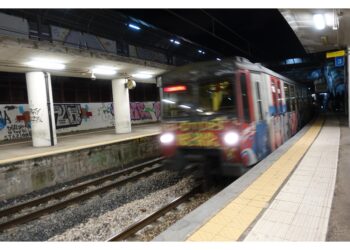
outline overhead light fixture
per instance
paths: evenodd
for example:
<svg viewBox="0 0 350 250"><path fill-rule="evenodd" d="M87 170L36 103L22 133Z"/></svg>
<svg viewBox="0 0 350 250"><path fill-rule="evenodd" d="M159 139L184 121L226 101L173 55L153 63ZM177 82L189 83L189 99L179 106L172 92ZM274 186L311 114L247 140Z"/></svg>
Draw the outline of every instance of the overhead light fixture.
<svg viewBox="0 0 350 250"><path fill-rule="evenodd" d="M142 79L149 79L153 77L153 75L151 73L147 72L140 72L138 73L132 74L132 77Z"/></svg>
<svg viewBox="0 0 350 250"><path fill-rule="evenodd" d="M216 58L217 61L221 61L221 59L220 58Z"/></svg>
<svg viewBox="0 0 350 250"><path fill-rule="evenodd" d="M176 45L180 45L181 44L180 41L174 39L170 39L170 42L176 44Z"/></svg>
<svg viewBox="0 0 350 250"><path fill-rule="evenodd" d="M323 30L325 27L325 20L324 15L320 14L315 14L314 16L313 14L313 18L314 24L316 29L321 30Z"/></svg>
<svg viewBox="0 0 350 250"><path fill-rule="evenodd" d="M198 49L198 53L203 54L205 54L205 51L199 50Z"/></svg>
<svg viewBox="0 0 350 250"><path fill-rule="evenodd" d="M179 105L179 107L186 109L191 109L191 107L186 105Z"/></svg>
<svg viewBox="0 0 350 250"><path fill-rule="evenodd" d="M128 24L128 27L133 29L136 30L140 30L141 29L138 25L132 24Z"/></svg>
<svg viewBox="0 0 350 250"><path fill-rule="evenodd" d="M55 61L56 60L42 59L34 59L26 63L25 64L33 68L45 69L56 70L61 70L65 69L66 66L61 62Z"/></svg>
<svg viewBox="0 0 350 250"><path fill-rule="evenodd" d="M176 102L166 99L161 100L166 103L173 104L177 103Z"/></svg>
<svg viewBox="0 0 350 250"><path fill-rule="evenodd" d="M94 68L93 67L92 71L94 74L105 75L114 75L118 72L117 71L116 69L112 67L102 66L98 66Z"/></svg>

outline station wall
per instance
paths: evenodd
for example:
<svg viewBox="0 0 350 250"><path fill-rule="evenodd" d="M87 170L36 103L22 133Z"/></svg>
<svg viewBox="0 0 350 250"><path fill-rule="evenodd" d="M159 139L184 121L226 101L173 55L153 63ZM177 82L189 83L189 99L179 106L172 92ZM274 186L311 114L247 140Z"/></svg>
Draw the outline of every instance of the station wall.
<svg viewBox="0 0 350 250"><path fill-rule="evenodd" d="M77 131L94 129L112 127L114 126L114 110L112 102L105 102L101 103L55 103L54 108L57 134ZM28 104L2 104L0 107L0 141L5 141L29 138L31 138L31 128L30 115L31 111L28 106ZM132 124L139 124L159 121L160 115L160 102L130 102L130 109Z"/></svg>

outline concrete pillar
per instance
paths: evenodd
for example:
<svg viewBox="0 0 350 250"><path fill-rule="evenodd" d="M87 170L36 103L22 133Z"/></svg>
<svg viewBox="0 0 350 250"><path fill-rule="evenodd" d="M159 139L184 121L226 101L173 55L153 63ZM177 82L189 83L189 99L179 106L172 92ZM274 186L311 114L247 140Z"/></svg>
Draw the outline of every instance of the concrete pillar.
<svg viewBox="0 0 350 250"><path fill-rule="evenodd" d="M31 121L31 129L33 145L35 147L53 146L57 144L56 129L54 115L54 111L52 94L51 81L50 74L45 72L28 72L26 74L27 94L28 92L29 109Z"/></svg>
<svg viewBox="0 0 350 250"><path fill-rule="evenodd" d="M129 93L129 89L125 87L125 83L127 82L127 79L113 79L112 82L113 101L114 109L115 126L115 130L117 134L124 133L130 133L131 131L131 119L130 114Z"/></svg>

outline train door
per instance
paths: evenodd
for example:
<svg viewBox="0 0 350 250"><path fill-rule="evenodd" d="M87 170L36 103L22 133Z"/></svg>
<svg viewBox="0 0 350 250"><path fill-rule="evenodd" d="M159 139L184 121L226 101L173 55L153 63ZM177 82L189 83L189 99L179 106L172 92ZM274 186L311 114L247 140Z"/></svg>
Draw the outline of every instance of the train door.
<svg viewBox="0 0 350 250"><path fill-rule="evenodd" d="M238 118L240 122L240 133L241 137L240 144L240 154L242 161L246 166L250 166L254 164L258 161L257 156L254 150L255 136L256 132L255 127L255 115L253 98L250 74L249 70L238 70L236 77L236 90L237 96Z"/></svg>
<svg viewBox="0 0 350 250"><path fill-rule="evenodd" d="M271 111L272 119L272 149L275 149L279 147L283 142L283 104L282 99L281 82L279 79L273 76L270 76L271 89L272 101L272 113Z"/></svg>
<svg viewBox="0 0 350 250"><path fill-rule="evenodd" d="M247 125L255 121L254 110L253 99L251 87L250 82L250 74L248 70L239 70L236 77L237 77L236 82L237 82L236 87L237 98L238 116L239 119L241 124L245 124Z"/></svg>
<svg viewBox="0 0 350 250"><path fill-rule="evenodd" d="M251 72L251 85L255 114L254 112L255 118L255 139L253 149L257 156L258 161L259 160L265 157L270 151L269 137L267 117L268 103L266 96L266 85L263 81L263 75L259 72Z"/></svg>

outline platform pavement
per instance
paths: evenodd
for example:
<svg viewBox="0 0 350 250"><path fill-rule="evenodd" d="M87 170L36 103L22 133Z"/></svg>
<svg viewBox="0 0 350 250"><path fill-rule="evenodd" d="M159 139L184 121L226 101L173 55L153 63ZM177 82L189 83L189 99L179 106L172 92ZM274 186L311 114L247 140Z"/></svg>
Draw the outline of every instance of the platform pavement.
<svg viewBox="0 0 350 250"><path fill-rule="evenodd" d="M338 118L334 116L326 116L324 125L322 117L312 124L305 127L298 133L247 173L217 195L200 207L196 209L155 238L154 241L325 241L328 229L328 225L336 180L339 146L340 131Z"/></svg>
<svg viewBox="0 0 350 250"><path fill-rule="evenodd" d="M159 123L153 123L155 124L138 125L132 126L132 133L116 134L114 128L101 130L90 132L86 132L75 134L58 136L58 144L52 147L46 147L34 148L31 141L27 141L0 145L0 165L25 160L67 152L88 148L111 144L122 141L135 139L147 136L158 135L161 131L161 127Z"/></svg>

